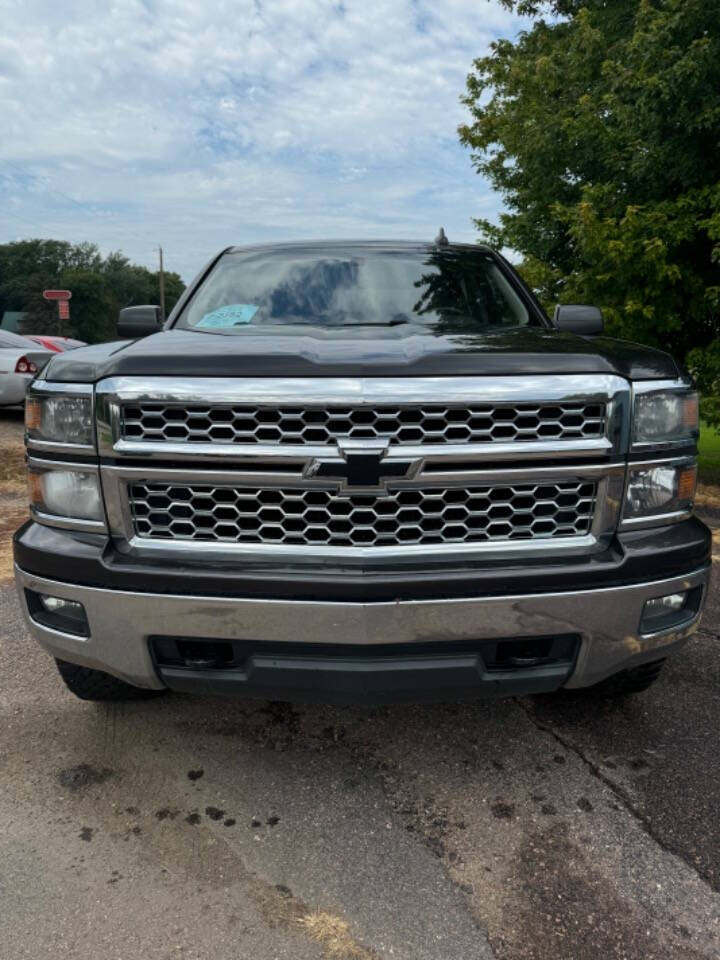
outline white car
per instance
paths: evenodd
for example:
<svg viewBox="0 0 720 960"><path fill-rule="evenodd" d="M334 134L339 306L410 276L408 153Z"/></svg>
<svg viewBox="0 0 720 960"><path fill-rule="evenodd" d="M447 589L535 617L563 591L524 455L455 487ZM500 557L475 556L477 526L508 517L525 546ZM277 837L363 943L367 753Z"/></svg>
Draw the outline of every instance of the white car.
<svg viewBox="0 0 720 960"><path fill-rule="evenodd" d="M27 385L38 371L54 352L40 346L31 340L6 330L0 330L0 407L17 405L24 403Z"/></svg>

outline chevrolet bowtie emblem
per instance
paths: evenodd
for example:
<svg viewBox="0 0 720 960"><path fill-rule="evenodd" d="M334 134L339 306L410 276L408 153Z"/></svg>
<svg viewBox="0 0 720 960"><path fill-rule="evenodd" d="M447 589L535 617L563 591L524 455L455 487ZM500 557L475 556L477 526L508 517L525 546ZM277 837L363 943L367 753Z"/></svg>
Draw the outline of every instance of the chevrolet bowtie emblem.
<svg viewBox="0 0 720 960"><path fill-rule="evenodd" d="M375 492L386 492L388 479L405 479L414 475L420 467L420 460L404 460L384 459L387 452L387 443L371 441L338 441L339 457L313 460L306 471L306 476L327 480L337 481L339 491L356 490L365 490Z"/></svg>

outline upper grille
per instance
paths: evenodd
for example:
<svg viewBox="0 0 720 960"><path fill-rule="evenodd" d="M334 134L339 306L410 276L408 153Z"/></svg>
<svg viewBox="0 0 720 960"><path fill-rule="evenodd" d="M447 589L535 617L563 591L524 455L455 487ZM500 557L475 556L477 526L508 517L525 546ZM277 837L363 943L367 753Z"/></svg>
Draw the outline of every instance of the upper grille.
<svg viewBox="0 0 720 960"><path fill-rule="evenodd" d="M590 533L597 494L596 482L575 480L544 483L440 488L391 489L387 495L357 494L340 495L324 489L264 488L148 483L130 484L129 499L136 535L146 538L256 544L279 544L341 547L446 544L576 537Z"/></svg>
<svg viewBox="0 0 720 960"><path fill-rule="evenodd" d="M600 438L605 434L606 406L603 402L564 401L555 403L475 404L466 407L432 404L417 406L384 405L366 406L332 406L325 408L282 406L225 405L194 403L186 405L144 401L123 405L121 415L121 434L124 439L135 441L194 443L332 445L342 438L365 439L385 438L391 443L423 444L566 441Z"/></svg>

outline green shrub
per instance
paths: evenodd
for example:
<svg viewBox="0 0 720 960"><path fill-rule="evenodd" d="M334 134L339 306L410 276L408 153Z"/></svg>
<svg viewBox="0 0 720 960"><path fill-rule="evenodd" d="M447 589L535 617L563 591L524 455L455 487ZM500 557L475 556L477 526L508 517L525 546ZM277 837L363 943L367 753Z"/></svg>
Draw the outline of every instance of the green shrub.
<svg viewBox="0 0 720 960"><path fill-rule="evenodd" d="M720 340L716 339L706 347L693 349L688 354L686 360L688 368L695 379L701 396L700 409L702 418L709 426L720 427Z"/></svg>

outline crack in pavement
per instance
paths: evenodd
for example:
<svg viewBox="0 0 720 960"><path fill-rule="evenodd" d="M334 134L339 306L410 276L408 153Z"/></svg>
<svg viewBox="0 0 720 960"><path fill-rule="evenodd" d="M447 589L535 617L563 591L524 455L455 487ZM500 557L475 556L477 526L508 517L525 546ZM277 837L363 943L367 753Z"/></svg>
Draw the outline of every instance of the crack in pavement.
<svg viewBox="0 0 720 960"><path fill-rule="evenodd" d="M520 706L536 729L548 734L565 749L577 756L595 778L608 788L648 836L665 852L679 859L707 886L712 894L720 893L720 889L716 887L709 875L700 868L680 849L665 839L655 828L652 822L634 802L629 794L624 788L605 773L596 762L586 755L578 745L548 724L537 719L529 705L517 698L516 703Z"/></svg>
<svg viewBox="0 0 720 960"><path fill-rule="evenodd" d="M627 802L617 803L615 785L605 781L571 745L530 717L527 705L511 700L489 706L451 704L432 709L404 710L403 724L412 730L413 751L397 739L397 719L392 711L372 722L344 722L340 741L352 751L354 761L378 774L388 804L408 832L433 853L446 877L465 897L467 911L487 937L487 946L496 960L578 960L580 956L637 957L670 960L717 956L715 925L717 899L696 871L687 872L682 858L662 861L668 854L635 815L626 816ZM300 730L320 725L304 716ZM501 742L492 735L500 728L505 734Z"/></svg>

